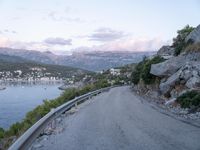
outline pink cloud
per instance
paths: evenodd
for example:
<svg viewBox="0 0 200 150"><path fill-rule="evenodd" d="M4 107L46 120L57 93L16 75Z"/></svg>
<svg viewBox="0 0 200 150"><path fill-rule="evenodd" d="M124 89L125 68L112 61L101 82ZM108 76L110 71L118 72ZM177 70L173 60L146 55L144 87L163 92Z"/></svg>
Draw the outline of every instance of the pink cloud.
<svg viewBox="0 0 200 150"><path fill-rule="evenodd" d="M119 40L106 43L101 45L89 47L80 47L73 50L78 51L134 51L138 52L145 51L154 51L158 50L161 46L170 44L169 43L169 41L164 41L160 38L151 38L153 39L145 38L129 38L131 37Z"/></svg>
<svg viewBox="0 0 200 150"><path fill-rule="evenodd" d="M0 38L0 47L6 47L20 49L26 49L30 50L28 49L32 50L30 49L39 50L45 50L49 48L45 45L39 42L26 42L18 41L10 40L9 38L1 37Z"/></svg>
<svg viewBox="0 0 200 150"><path fill-rule="evenodd" d="M53 39L55 41L50 40L45 42L46 41L38 42L33 42L35 41L27 42L21 41L11 40L8 38L4 37L0 37L0 47L7 47L17 49L22 49L33 50L44 51L49 50L56 51L58 49L64 48L62 47L66 45L68 46L71 45L71 40L64 40L59 38ZM49 42L52 42L52 44L49 44Z"/></svg>
<svg viewBox="0 0 200 150"><path fill-rule="evenodd" d="M68 50L69 52L74 51L133 51L137 52L146 51L154 51L158 50L161 46L170 44L170 42L168 41L163 41L162 38L156 37L158 38L134 38L128 37L130 38L125 38L113 41L108 42L104 44L98 45L94 45L90 47L87 46L79 47L69 50L69 47ZM10 40L7 38L0 37L0 47L8 47L12 48L21 49L36 50L43 51L50 50L55 52L62 49L67 48L65 47L57 47L53 45L47 44L44 42L26 42L16 41Z"/></svg>

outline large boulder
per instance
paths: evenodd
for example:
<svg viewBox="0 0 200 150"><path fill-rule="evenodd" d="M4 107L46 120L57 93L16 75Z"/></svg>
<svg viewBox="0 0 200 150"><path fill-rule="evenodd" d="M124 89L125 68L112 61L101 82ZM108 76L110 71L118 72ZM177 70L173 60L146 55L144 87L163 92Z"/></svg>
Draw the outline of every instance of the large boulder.
<svg viewBox="0 0 200 150"><path fill-rule="evenodd" d="M179 93L175 92L177 91L173 89L176 87L174 86L184 84L184 87L189 89L194 88L200 88L200 61L192 61L188 62L183 66L175 73L169 77L166 81L161 82L160 86L159 86L161 93L165 95L171 93L169 94L173 97L173 95L178 95ZM174 96L175 97L177 96Z"/></svg>
<svg viewBox="0 0 200 150"><path fill-rule="evenodd" d="M170 92L172 90L176 83L180 81L181 70L178 71L174 74L168 78L166 82L161 83L159 87L162 94L166 94Z"/></svg>
<svg viewBox="0 0 200 150"><path fill-rule="evenodd" d="M163 46L158 50L157 54L160 56L173 56L174 54L174 48L173 48L170 46Z"/></svg>
<svg viewBox="0 0 200 150"><path fill-rule="evenodd" d="M187 88L191 89L196 88L200 88L200 75L199 77L195 76L191 78L187 81L186 86Z"/></svg>
<svg viewBox="0 0 200 150"><path fill-rule="evenodd" d="M195 84L196 86L199 85L199 87L200 87L199 83L200 85L200 61L193 61L189 62L184 66L180 69L181 71L180 79L183 80L185 80L186 83L187 81L186 86L189 88L195 88ZM192 85L193 82L194 84L193 86L189 86Z"/></svg>
<svg viewBox="0 0 200 150"><path fill-rule="evenodd" d="M184 58L183 56L179 57L174 57L161 63L156 64L152 64L151 67L150 73L156 76L161 77L168 77L172 75L176 72L177 72L177 70L183 66Z"/></svg>
<svg viewBox="0 0 200 150"><path fill-rule="evenodd" d="M178 71L181 67L186 65L187 63L192 61L197 62L199 61L200 64L200 53L190 53L188 54L183 54L176 57L174 57L165 61L161 63L156 64L152 64L151 67L150 73L156 76L161 77L169 77Z"/></svg>
<svg viewBox="0 0 200 150"><path fill-rule="evenodd" d="M186 43L191 42L189 43L193 42L191 43L196 43L200 42L200 25L199 25L186 37L185 41Z"/></svg>

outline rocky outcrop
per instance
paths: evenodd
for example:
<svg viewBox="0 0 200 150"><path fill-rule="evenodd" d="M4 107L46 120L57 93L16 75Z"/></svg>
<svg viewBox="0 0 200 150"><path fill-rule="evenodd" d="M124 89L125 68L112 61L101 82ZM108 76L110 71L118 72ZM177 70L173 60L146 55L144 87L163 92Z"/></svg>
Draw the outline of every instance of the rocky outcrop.
<svg viewBox="0 0 200 150"><path fill-rule="evenodd" d="M187 62L195 61L199 61L200 63L200 53L190 53L188 54L183 54L176 57L174 57L161 63L155 64L154 63L151 67L150 73L156 76L161 77L169 77L171 76L179 70L182 66L186 65Z"/></svg>
<svg viewBox="0 0 200 150"><path fill-rule="evenodd" d="M197 77L193 77L188 80L186 84L187 87L190 88L200 88L200 77L199 76Z"/></svg>
<svg viewBox="0 0 200 150"><path fill-rule="evenodd" d="M180 70L178 71L167 79L167 81L166 81L162 83L161 83L159 87L162 94L166 94L172 90L176 83L180 81L181 70L180 72Z"/></svg>
<svg viewBox="0 0 200 150"><path fill-rule="evenodd" d="M186 59L187 61L182 60L182 65L176 66L177 71L176 71L172 74L170 76L166 77L166 80L161 80L161 82L159 88L162 94L164 95L168 95L172 97L176 97L180 95L181 91L185 90L186 89L200 89L200 56L199 59L195 61L193 61L195 60L189 61L191 59ZM173 71L168 68L168 74L166 75L169 75L169 71L171 74ZM175 88L179 85L179 91ZM171 62L170 64L174 64L174 63L171 59L170 63ZM166 70L166 68L161 69L164 70ZM187 58L192 58L188 56ZM181 86L182 88L181 90L180 88ZM176 70L173 68L172 68L172 69ZM166 62L165 65L167 64Z"/></svg>
<svg viewBox="0 0 200 150"><path fill-rule="evenodd" d="M187 37L185 40L186 43L196 43L200 42L200 25L198 25Z"/></svg>
<svg viewBox="0 0 200 150"><path fill-rule="evenodd" d="M174 54L174 48L173 48L170 46L163 46L158 50L157 55L162 56L173 56Z"/></svg>
<svg viewBox="0 0 200 150"><path fill-rule="evenodd" d="M183 62L182 62L184 58L182 57L174 57L174 58L167 60L164 62L156 64L153 64L151 67L150 73L156 76L163 77L168 77L175 73L183 64ZM173 60L173 64L172 62Z"/></svg>

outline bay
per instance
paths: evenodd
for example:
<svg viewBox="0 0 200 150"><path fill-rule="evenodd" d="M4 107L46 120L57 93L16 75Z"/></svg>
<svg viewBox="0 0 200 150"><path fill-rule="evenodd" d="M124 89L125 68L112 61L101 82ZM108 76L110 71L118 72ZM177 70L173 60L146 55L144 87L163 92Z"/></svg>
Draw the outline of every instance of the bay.
<svg viewBox="0 0 200 150"><path fill-rule="evenodd" d="M7 87L6 88L5 90L0 90L0 127L2 127L5 129L9 128L12 124L22 120L25 116L27 112L32 110L33 109L37 106L43 103L43 100L48 99L53 99L59 96L59 95L63 92L57 88L63 83L59 82L50 82L46 81L44 82L25 82L21 83L15 82L9 83L3 83L3 86Z"/></svg>

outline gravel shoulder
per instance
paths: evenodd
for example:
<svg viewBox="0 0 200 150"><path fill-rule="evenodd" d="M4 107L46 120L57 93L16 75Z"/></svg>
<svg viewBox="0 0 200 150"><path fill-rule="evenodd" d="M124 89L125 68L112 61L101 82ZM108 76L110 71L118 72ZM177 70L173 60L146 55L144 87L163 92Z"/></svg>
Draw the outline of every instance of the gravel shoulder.
<svg viewBox="0 0 200 150"><path fill-rule="evenodd" d="M142 95L137 93L136 91L132 90L132 91L136 97L142 101L144 103L145 103L151 107L159 112L164 114L181 121L183 122L197 127L200 128L200 112L189 113L189 110L187 109L180 108L180 106L171 104L167 104L167 106L164 102L163 99L159 99L154 97L151 97L151 95Z"/></svg>

